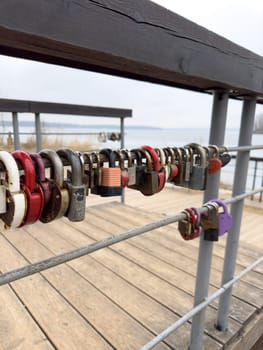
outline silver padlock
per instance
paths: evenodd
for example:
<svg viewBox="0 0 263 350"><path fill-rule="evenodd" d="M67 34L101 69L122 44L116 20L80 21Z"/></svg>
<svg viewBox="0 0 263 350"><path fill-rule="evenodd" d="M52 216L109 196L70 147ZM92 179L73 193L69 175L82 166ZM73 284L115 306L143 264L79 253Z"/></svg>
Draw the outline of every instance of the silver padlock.
<svg viewBox="0 0 263 350"><path fill-rule="evenodd" d="M20 189L20 179L18 167L16 161L10 153L6 151L0 151L0 159L3 163L5 167L6 171L6 212L1 214L0 213L0 218L2 222L2 228L6 229L19 227L23 221L26 213L26 198L24 193Z"/></svg>
<svg viewBox="0 0 263 350"><path fill-rule="evenodd" d="M206 184L208 168L207 155L205 149L200 145L195 143L191 143L186 146L189 147L193 150L193 156L192 154L193 159L192 172L189 182L189 188L197 190L203 190L206 188Z"/></svg>
<svg viewBox="0 0 263 350"><path fill-rule="evenodd" d="M85 216L86 202L86 187L83 181L82 175L83 173L82 164L78 154L70 149L58 149L57 152L59 156L65 159L70 163L71 169L71 180L64 181L69 190L70 197L70 201L68 210L65 215L71 221L80 221L84 220Z"/></svg>

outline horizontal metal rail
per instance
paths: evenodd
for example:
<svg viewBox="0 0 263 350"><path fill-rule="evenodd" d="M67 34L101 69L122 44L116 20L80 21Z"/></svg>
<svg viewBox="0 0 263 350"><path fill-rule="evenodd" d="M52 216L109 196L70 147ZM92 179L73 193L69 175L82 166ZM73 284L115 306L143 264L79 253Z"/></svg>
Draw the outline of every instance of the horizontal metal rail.
<svg viewBox="0 0 263 350"><path fill-rule="evenodd" d="M168 337L172 333L181 326L207 306L226 291L228 289L242 278L244 275L252 270L262 263L263 263L263 256L262 256L249 266L243 270L240 274L236 276L228 282L223 285L218 290L208 297L202 302L196 306L187 313L182 317L163 331L149 342L143 346L140 350L150 350L154 348L158 344Z"/></svg>
<svg viewBox="0 0 263 350"><path fill-rule="evenodd" d="M243 151L252 150L263 149L263 145L256 145L254 146L248 146L232 147L220 146L219 149L220 153L229 152ZM46 168L50 167L51 165L50 161L48 159L44 158L43 160ZM93 151L87 152L93 156L92 157L94 166L97 162L97 157L91 153ZM108 160L106 156L102 155L101 155L100 159L102 163ZM136 159L136 154L132 151L131 150L131 155L132 159ZM70 165L70 164L66 159L62 159L64 165ZM2 164L0 164L0 171L5 171L5 170ZM123 157L124 160L128 160L127 155L124 154ZM84 163L88 165L88 159L84 158ZM22 168L20 164L19 163L17 164L20 170L22 170ZM78 153L82 154L82 151ZM121 135L123 135L122 132Z"/></svg>
<svg viewBox="0 0 263 350"><path fill-rule="evenodd" d="M187 218L186 214L180 212L180 214L162 219L158 221L136 228L127 231L118 235L112 236L107 238L100 241L95 242L87 246L82 247L38 262L1 274L0 277L0 286L47 269L61 264L83 256L112 245L117 243L164 226L168 225ZM234 203L247 197L254 193L262 191L263 187L259 188L259 189L246 193L237 196L224 201L227 204ZM201 207L199 212L203 213L207 212L208 208L206 207Z"/></svg>

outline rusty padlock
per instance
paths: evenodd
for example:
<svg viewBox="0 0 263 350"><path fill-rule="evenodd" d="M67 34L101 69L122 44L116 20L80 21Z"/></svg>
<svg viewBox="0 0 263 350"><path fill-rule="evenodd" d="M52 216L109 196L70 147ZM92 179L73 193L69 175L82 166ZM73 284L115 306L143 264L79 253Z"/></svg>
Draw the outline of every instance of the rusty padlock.
<svg viewBox="0 0 263 350"><path fill-rule="evenodd" d="M25 217L19 227L36 222L39 218L42 212L44 205L44 194L42 189L38 183L37 185L36 178L36 174L33 162L29 155L23 151L17 150L12 152L12 156L19 162L21 166L24 171L24 175L20 177L20 185L23 192L25 193L27 201L27 207Z"/></svg>
<svg viewBox="0 0 263 350"><path fill-rule="evenodd" d="M5 151L0 151L0 159L5 167L6 173L5 179L6 183L5 185L6 187L6 209L5 213L0 213L0 218L3 222L2 229L15 228L19 227L22 223L26 213L26 206L27 206L25 194L20 189L20 180L19 171L16 162L10 153Z"/></svg>

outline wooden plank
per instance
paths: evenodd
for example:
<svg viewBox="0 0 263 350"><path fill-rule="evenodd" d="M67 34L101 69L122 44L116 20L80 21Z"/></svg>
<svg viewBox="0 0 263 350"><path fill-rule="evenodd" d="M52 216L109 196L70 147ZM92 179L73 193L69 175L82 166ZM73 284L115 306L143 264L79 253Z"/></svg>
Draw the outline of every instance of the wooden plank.
<svg viewBox="0 0 263 350"><path fill-rule="evenodd" d="M2 286L0 289L0 303L1 307L0 318L0 338L1 340L0 349L16 349L49 350L54 348L45 335L31 317L22 303L20 302L15 294L9 286Z"/></svg>
<svg viewBox="0 0 263 350"><path fill-rule="evenodd" d="M12 283L12 287L33 316L35 320L45 332L56 348L72 350L73 349L82 349L84 344L89 348L94 349L109 350L113 348L104 340L98 334L80 315L46 280L38 274ZM27 261L10 245L2 235L0 235L0 266L2 271L6 271L27 264ZM24 233L22 229L15 232L23 237Z"/></svg>
<svg viewBox="0 0 263 350"><path fill-rule="evenodd" d="M175 312L179 315L182 315L192 308L193 297L156 276L127 259L110 249L103 249L92 254L92 257L130 283L157 301ZM60 235L63 239L67 239L71 243L77 246L95 242L87 236L80 232L83 226L85 230L85 233L88 228L88 221L74 224L75 229L69 228L68 221L61 220L60 222L54 222L52 226L53 234ZM229 332L223 334L215 329L213 326L216 315L215 310L208 306L207 315L206 326L213 338L219 341L223 341L226 343L237 334L240 324L232 319L230 319ZM41 234L38 229L33 236ZM98 232L100 232L101 227L98 227Z"/></svg>
<svg viewBox="0 0 263 350"><path fill-rule="evenodd" d="M165 328L177 320L178 316L168 309L146 295L126 281L99 263L90 256L87 256L68 263L78 274L82 276L111 300L118 305L147 329L148 329L154 334L158 334ZM126 338L126 332L122 332L123 326L117 325L121 321L121 325L125 320L119 314L112 316L112 311L106 307L104 302L100 307L104 310L99 313L98 306L94 305L100 301L94 298L94 293L90 296L86 286L76 285L74 276L69 278L73 273L69 273L66 280L62 283L60 273L55 277L52 275L56 272L50 271L51 275L48 273L44 275L51 281L56 284L56 288L59 288L65 297L69 298L70 302L75 304L80 312L84 312L83 304L87 303L89 305L88 316L89 320L98 327L98 320L104 324L105 332L100 326L100 331L106 336L110 331L110 337ZM74 246L59 236L53 231L53 235L47 235L43 226L36 231L31 225L26 230L31 233L37 241L35 245L31 236L26 241L27 245L23 242L18 234L11 237L12 241L20 251L28 256L28 242L32 252L30 256L35 260L54 254L58 254L62 250L72 250ZM189 341L190 325L186 324L168 338L166 341L170 346L183 349L187 348ZM72 284L84 292L80 297L78 293L79 305L76 305L76 301L74 295L69 297L67 284ZM222 345L205 335L205 344L208 349L221 349ZM97 308L93 320L91 308ZM121 350L120 344L116 344L116 340L111 341ZM119 322L115 321L115 316L119 318ZM112 329L107 329L110 322ZM126 344L126 348L130 349L130 345ZM130 343L134 342L130 336ZM131 335L132 329L127 332ZM140 339L140 334L135 336ZM110 321L106 319L110 316ZM71 227L67 228L72 231ZM118 331L116 335L116 327ZM41 246L38 242L41 242Z"/></svg>
<svg viewBox="0 0 263 350"><path fill-rule="evenodd" d="M117 118L122 117L124 118L132 116L132 110L128 109L102 107L82 105L67 104L46 102L6 99L0 99L0 112L9 112L32 113L60 114L67 115L74 115L87 116L104 117Z"/></svg>
<svg viewBox="0 0 263 350"><path fill-rule="evenodd" d="M137 350L148 341L152 339L153 334L144 328L124 311L111 301L95 287L68 266L64 264L53 269L47 270L42 273L55 289L82 315L115 349L122 349ZM29 235L22 237L20 232L16 231L10 236L6 235L9 239L30 262L41 260L46 258L53 254L37 241ZM168 350L168 347L161 343L156 349L163 350ZM53 233L50 237L52 241L52 245L56 244L56 237ZM42 225L43 231L47 237L46 226ZM64 322L71 323L70 319L64 318ZM35 231L36 227L31 229Z"/></svg>
<svg viewBox="0 0 263 350"><path fill-rule="evenodd" d="M4 54L106 73L200 91L206 91L213 88L220 88L230 90L231 96L247 94L256 94L263 97L263 58L200 26L147 0L106 1L102 0L93 1L89 0L68 1L58 0L41 0L37 2L33 0L22 1L16 0L11 1L5 0L0 2L0 53Z"/></svg>

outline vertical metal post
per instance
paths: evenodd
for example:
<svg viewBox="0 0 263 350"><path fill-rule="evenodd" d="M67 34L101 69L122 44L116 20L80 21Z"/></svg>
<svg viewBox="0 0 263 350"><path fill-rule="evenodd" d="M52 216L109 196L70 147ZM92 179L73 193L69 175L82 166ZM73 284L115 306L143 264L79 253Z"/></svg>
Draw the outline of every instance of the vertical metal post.
<svg viewBox="0 0 263 350"><path fill-rule="evenodd" d="M194 306L204 301L208 294L213 246L213 242L205 241L201 235L200 239L198 263L196 281ZM228 99L228 93L220 91L215 91L214 95L212 115L210 131L209 144L223 145L224 141L226 122ZM193 317L191 332L191 337L190 350L202 350L205 316L206 309L202 309L198 314ZM204 203L212 198L218 197L218 191L220 179L220 171L208 176L207 183L207 187L204 196Z"/></svg>
<svg viewBox="0 0 263 350"><path fill-rule="evenodd" d="M40 113L35 113L35 124L36 140L36 147L38 153L42 148L42 137L41 126L40 117Z"/></svg>
<svg viewBox="0 0 263 350"><path fill-rule="evenodd" d="M224 261L224 266L222 280L222 284L223 284L232 279L234 275L239 238L241 222L243 210L244 200L242 200L232 204L231 211L233 219L232 227L228 235ZM239 138L239 146L247 145L251 145L255 112L256 104L256 97L252 97L244 100L243 104L241 124ZM249 151L245 152L239 152L237 154L233 190L233 197L246 191L246 187L249 159ZM220 297L217 321L217 329L224 331L227 329L228 317L231 300L232 288L230 288Z"/></svg>
<svg viewBox="0 0 263 350"><path fill-rule="evenodd" d="M19 132L18 115L18 113L16 112L12 112L12 119L13 127L14 143L14 149L16 150L20 149L20 145Z"/></svg>
<svg viewBox="0 0 263 350"><path fill-rule="evenodd" d="M120 129L121 137L120 148L123 149L124 149L125 145L124 138L124 117L120 117ZM124 204L125 204L125 190L123 187L121 198L121 203Z"/></svg>
<svg viewBox="0 0 263 350"><path fill-rule="evenodd" d="M256 183L257 171L258 162L257 160L253 161L255 162L254 167L253 181L252 186L252 190L256 189L255 188ZM251 198L252 201L254 199L254 195L251 195L250 199Z"/></svg>

